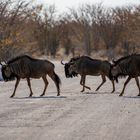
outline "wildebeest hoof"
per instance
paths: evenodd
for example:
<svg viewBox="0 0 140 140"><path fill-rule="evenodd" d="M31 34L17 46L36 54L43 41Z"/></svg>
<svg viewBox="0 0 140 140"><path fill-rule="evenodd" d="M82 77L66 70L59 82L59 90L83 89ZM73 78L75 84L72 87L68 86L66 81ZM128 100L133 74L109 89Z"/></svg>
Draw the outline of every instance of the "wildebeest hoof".
<svg viewBox="0 0 140 140"><path fill-rule="evenodd" d="M60 96L60 94L57 94L57 96Z"/></svg>
<svg viewBox="0 0 140 140"><path fill-rule="evenodd" d="M115 90L114 90L110 93L114 93Z"/></svg>
<svg viewBox="0 0 140 140"><path fill-rule="evenodd" d="M122 94L118 95L121 96L122 96Z"/></svg>
<svg viewBox="0 0 140 140"><path fill-rule="evenodd" d="M81 92L84 92L84 90L81 90Z"/></svg>
<svg viewBox="0 0 140 140"><path fill-rule="evenodd" d="M140 94L136 95L139 96L140 96Z"/></svg>
<svg viewBox="0 0 140 140"><path fill-rule="evenodd" d="M15 97L13 96L13 95L9 97L11 98Z"/></svg>
<svg viewBox="0 0 140 140"><path fill-rule="evenodd" d="M29 97L32 97L33 94L30 94Z"/></svg>
<svg viewBox="0 0 140 140"><path fill-rule="evenodd" d="M91 90L90 86L88 89Z"/></svg>
<svg viewBox="0 0 140 140"><path fill-rule="evenodd" d="M45 95L43 94L40 95L41 97Z"/></svg>

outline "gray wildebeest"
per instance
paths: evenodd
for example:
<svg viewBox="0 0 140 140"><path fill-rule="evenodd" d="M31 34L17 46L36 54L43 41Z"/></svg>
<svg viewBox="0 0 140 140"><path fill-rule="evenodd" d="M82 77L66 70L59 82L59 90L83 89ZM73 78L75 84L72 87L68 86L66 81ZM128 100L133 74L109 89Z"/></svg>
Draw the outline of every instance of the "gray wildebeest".
<svg viewBox="0 0 140 140"><path fill-rule="evenodd" d="M30 96L29 94L30 98L33 94L31 87L30 78L42 78L45 84L45 87L43 93L39 96L41 96L45 95L45 91L46 91L48 85L48 81L46 77L48 75L54 82L57 88L57 96L61 95L60 94L60 83L61 83L60 79L56 73L55 74L54 68L55 68L54 64L50 62L47 60L42 60L33 58L27 55L23 55L12 59L9 61L8 61L6 65L2 65L2 72L3 78L6 82L7 81L14 77L17 79L16 82L14 91L11 97L14 97L15 95L16 90L21 78L26 78L27 80L28 85L30 90Z"/></svg>
<svg viewBox="0 0 140 140"><path fill-rule="evenodd" d="M86 88L90 90L90 87L86 86L85 83L86 75L98 76L101 75L102 79L102 83L100 84L96 90L96 91L100 89L99 88L106 82L106 76L110 79L111 79L110 76L111 65L108 61L104 61L90 58L91 57L85 56L80 56L82 57L77 57L73 58L67 63L66 64L62 63L62 60L61 63L66 66L67 64L68 66L69 67L65 67L65 74L70 76L65 76L68 77L72 77L76 75L76 74L80 74L81 76L80 84L84 87L83 88L81 91L82 93L85 89ZM115 90L114 80L111 80L113 87L112 94Z"/></svg>
<svg viewBox="0 0 140 140"><path fill-rule="evenodd" d="M125 91L126 86L132 78L135 78L137 86L138 86L139 92L138 96L140 96L140 88L138 76L140 76L140 54L134 54L124 57L121 58L116 61L112 61L114 62L114 65L112 65L111 72L111 74L114 80L116 80L116 82L118 82L118 78L121 77L123 77L128 76L128 77L124 84L123 89L119 96L122 96L124 93L124 89Z"/></svg>

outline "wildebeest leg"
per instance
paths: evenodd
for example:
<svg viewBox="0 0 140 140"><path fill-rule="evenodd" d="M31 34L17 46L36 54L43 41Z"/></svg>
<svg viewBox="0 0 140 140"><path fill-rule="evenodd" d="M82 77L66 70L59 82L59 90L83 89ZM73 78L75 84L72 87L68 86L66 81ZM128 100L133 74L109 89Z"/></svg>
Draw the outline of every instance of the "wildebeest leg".
<svg viewBox="0 0 140 140"><path fill-rule="evenodd" d="M113 87L113 89L111 93L113 93L115 91L115 87L114 80L111 80Z"/></svg>
<svg viewBox="0 0 140 140"><path fill-rule="evenodd" d="M45 87L43 93L39 96L44 96L45 95L45 91L46 91L48 85L48 81L46 77L47 76L43 76L42 78L45 84Z"/></svg>
<svg viewBox="0 0 140 140"><path fill-rule="evenodd" d="M50 77L54 82L57 88L57 96L61 95L60 94L60 89L59 85L61 84L61 81L59 77L55 72L52 72L48 74Z"/></svg>
<svg viewBox="0 0 140 140"><path fill-rule="evenodd" d="M83 92L85 89L84 85L85 83L85 76L81 76L81 80L80 83L83 87L84 88L80 91Z"/></svg>
<svg viewBox="0 0 140 140"><path fill-rule="evenodd" d="M81 92L85 91L85 88L90 89L88 90L92 90L89 88L91 87L85 86L86 75L82 75L81 78L80 84L83 86L83 90L82 88Z"/></svg>
<svg viewBox="0 0 140 140"><path fill-rule="evenodd" d="M103 75L101 75L102 79L102 83L100 84L96 90L97 92L101 86L106 82L106 77Z"/></svg>
<svg viewBox="0 0 140 140"><path fill-rule="evenodd" d="M139 91L138 97L139 95L140 97L140 86L138 77L135 77L136 83L138 87Z"/></svg>
<svg viewBox="0 0 140 140"><path fill-rule="evenodd" d="M10 96L11 98L15 96L15 93L18 85L20 81L20 78L17 78L14 91L12 95Z"/></svg>
<svg viewBox="0 0 140 140"><path fill-rule="evenodd" d="M131 79L130 75L124 84L123 90L122 91L120 95L118 96L122 96L124 93L125 88L127 84L128 84Z"/></svg>
<svg viewBox="0 0 140 140"><path fill-rule="evenodd" d="M27 82L30 90L30 94L29 97L32 97L33 93L31 87L30 78L27 78Z"/></svg>

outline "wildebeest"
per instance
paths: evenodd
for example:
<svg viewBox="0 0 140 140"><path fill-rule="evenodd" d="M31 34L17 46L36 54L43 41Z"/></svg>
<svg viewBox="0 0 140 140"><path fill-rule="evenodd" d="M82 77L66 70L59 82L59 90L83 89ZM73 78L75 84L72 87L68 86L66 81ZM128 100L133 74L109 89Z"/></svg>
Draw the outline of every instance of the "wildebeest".
<svg viewBox="0 0 140 140"><path fill-rule="evenodd" d="M55 74L54 68L55 68L54 64L47 60L42 60L33 58L27 55L22 55L8 61L6 65L2 65L2 71L3 79L6 81L10 80L11 78L16 77L17 80L16 81L15 88L13 94L10 96L14 98L16 90L21 78L26 78L27 80L28 85L30 90L30 96L29 94L30 98L33 94L31 87L30 78L42 78L45 84L45 87L42 94L39 96L41 96L45 95L45 91L46 91L48 85L48 81L46 77L48 75L54 82L57 88L57 96L61 95L60 94L60 83L61 83L60 79L56 73Z"/></svg>
<svg viewBox="0 0 140 140"><path fill-rule="evenodd" d="M102 83L100 84L96 90L96 91L100 89L99 88L106 82L106 75L109 79L110 77L111 64L107 61L105 61L89 58L91 57L86 56L82 56L80 57L72 58L69 62L64 65L69 65L69 67L67 70L65 66L65 72L67 71L66 75L70 74L68 75L71 75L66 77L72 77L73 75L73 73L80 74L81 76L80 84L84 87L83 88L81 91L82 93L85 89L86 88L90 90L90 87L86 86L85 83L86 75L98 76L101 75L102 79ZM112 94L115 90L114 80L111 80L113 87Z"/></svg>
<svg viewBox="0 0 140 140"><path fill-rule="evenodd" d="M114 62L114 66L113 64L111 70L111 75L113 76L113 80L114 78L118 83L118 78L121 77L123 77L128 76L128 77L124 84L123 89L119 96L121 96L125 93L124 92L126 86L132 78L135 78L137 86L138 86L139 92L138 96L140 96L140 88L138 76L140 76L140 54L134 54L124 57L121 58L116 61L112 61Z"/></svg>

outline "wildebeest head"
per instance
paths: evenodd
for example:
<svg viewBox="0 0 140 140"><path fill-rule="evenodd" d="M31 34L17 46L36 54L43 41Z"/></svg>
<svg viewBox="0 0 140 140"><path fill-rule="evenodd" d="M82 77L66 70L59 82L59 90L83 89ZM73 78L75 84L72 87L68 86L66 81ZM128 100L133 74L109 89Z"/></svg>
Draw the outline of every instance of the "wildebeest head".
<svg viewBox="0 0 140 140"><path fill-rule="evenodd" d="M65 65L61 60L61 64L64 65L65 74L66 78L72 77L72 75L70 75L69 70L70 64L69 63L65 63Z"/></svg>
<svg viewBox="0 0 140 140"><path fill-rule="evenodd" d="M115 64L111 66L111 75L114 80L116 80L117 83L118 81L118 76L120 75L121 71L120 67L118 66L120 65L115 65Z"/></svg>
<svg viewBox="0 0 140 140"><path fill-rule="evenodd" d="M75 61L76 62L72 62L69 68L69 70L70 76L73 72L78 73L77 69L78 70L77 66L77 62Z"/></svg>
<svg viewBox="0 0 140 140"><path fill-rule="evenodd" d="M4 81L10 81L15 79L15 77L11 70L9 65L7 64L3 65L2 66L2 70L1 68L2 74Z"/></svg>
<svg viewBox="0 0 140 140"><path fill-rule="evenodd" d="M65 74L66 78L70 78L74 77L78 75L79 74L74 71L73 71L70 73L69 69L72 64L73 64L72 60L73 62L72 58L69 62L64 64L62 60L61 63L63 65L64 65Z"/></svg>
<svg viewBox="0 0 140 140"><path fill-rule="evenodd" d="M117 60L118 61L113 61L113 64L111 68L111 74L114 79L114 81L115 79L117 83L118 82L118 78L120 77L124 77L128 75L128 73L126 72L128 68L129 63L127 62L130 62L126 59L128 56L127 57L123 57Z"/></svg>

